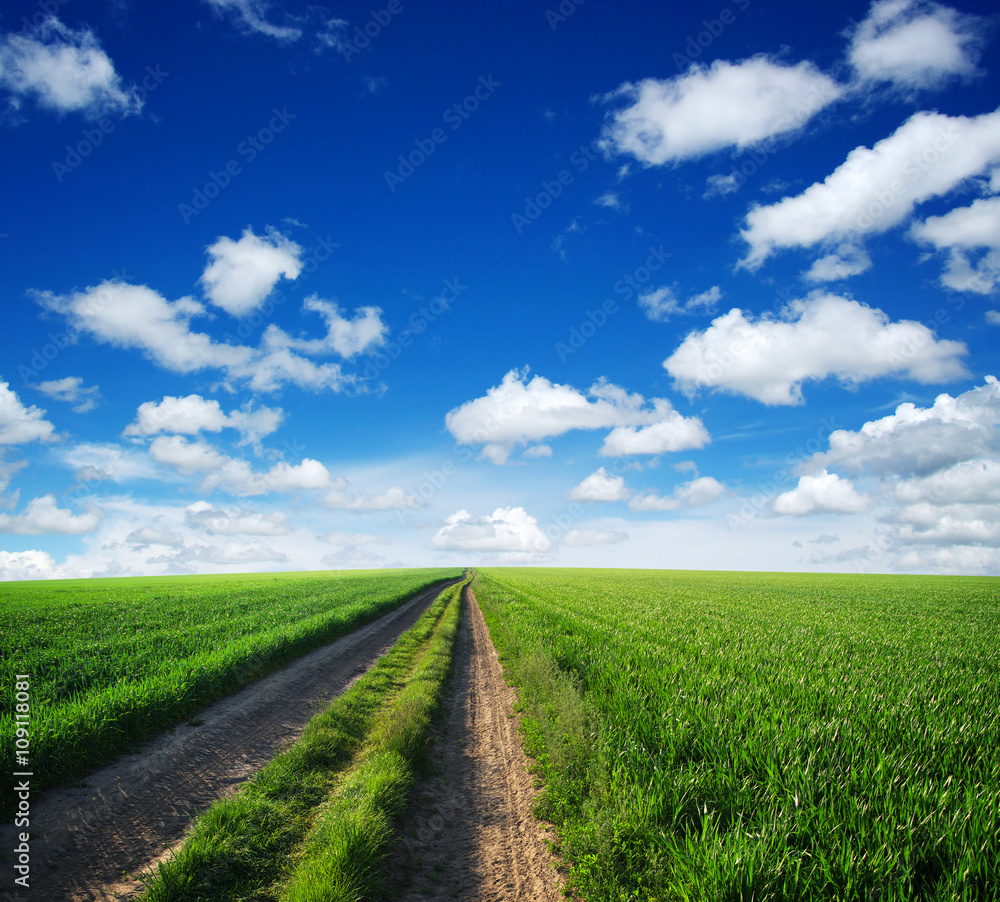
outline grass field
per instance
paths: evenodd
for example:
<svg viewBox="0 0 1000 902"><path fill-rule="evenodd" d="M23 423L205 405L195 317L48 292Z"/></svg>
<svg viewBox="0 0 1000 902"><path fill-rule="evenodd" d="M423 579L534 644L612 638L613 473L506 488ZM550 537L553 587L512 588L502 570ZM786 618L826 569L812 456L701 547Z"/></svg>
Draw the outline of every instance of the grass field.
<svg viewBox="0 0 1000 902"><path fill-rule="evenodd" d="M574 886L589 900L838 900L994 899L1000 882L1000 579L492 568L479 571L473 586L508 674L521 690L528 750L535 755L546 786L540 811L557 825Z"/></svg>
<svg viewBox="0 0 1000 902"><path fill-rule="evenodd" d="M377 887L381 861L393 837L393 817L406 806L418 759L428 738L430 722L449 668L461 611L461 585L443 591L431 607L365 675L310 722L299 741L264 767L235 795L221 799L198 819L183 846L149 877L143 898L149 902L221 902L251 899L286 900L369 900Z"/></svg>
<svg viewBox="0 0 1000 902"><path fill-rule="evenodd" d="M30 677L30 761L37 789L70 778L166 728L273 669L380 616L432 582L461 575L461 569L362 571L27 582L0 585L0 747L5 761L13 760L16 674ZM0 806L7 813L12 803L10 781L3 781Z"/></svg>

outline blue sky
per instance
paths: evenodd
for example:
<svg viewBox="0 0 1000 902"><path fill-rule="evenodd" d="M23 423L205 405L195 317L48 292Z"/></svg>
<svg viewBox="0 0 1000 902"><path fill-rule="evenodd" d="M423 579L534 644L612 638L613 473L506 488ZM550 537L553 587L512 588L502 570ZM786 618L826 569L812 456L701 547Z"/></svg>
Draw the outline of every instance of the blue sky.
<svg viewBox="0 0 1000 902"><path fill-rule="evenodd" d="M0 352L0 578L478 564L1000 574L1000 305L1000 89L996 14L986 5L887 0L822 4L800 20L780 4L746 0L670 8L648 3L344 4L218 0L161 5L48 0L6 3L0 21L0 132L4 188L0 230L4 313Z"/></svg>

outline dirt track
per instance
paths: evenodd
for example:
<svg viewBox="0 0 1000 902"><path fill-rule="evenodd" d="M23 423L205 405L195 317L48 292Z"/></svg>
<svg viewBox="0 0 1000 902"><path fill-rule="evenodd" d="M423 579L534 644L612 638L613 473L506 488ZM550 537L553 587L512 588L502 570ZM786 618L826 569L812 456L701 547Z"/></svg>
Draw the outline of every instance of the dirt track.
<svg viewBox="0 0 1000 902"><path fill-rule="evenodd" d="M465 590L463 623L457 638L454 675L447 705L447 723L431 745L432 774L418 786L411 811L400 826L401 841L389 857L386 899L402 902L433 899L457 899L472 902L552 902L562 899L562 881L546 841L548 836L531 812L536 794L513 714L514 692L507 684L483 617L470 590Z"/></svg>
<svg viewBox="0 0 1000 902"><path fill-rule="evenodd" d="M308 655L199 713L198 717L88 777L82 786L59 787L32 799L30 888L21 898L43 902L130 899L142 888L135 876L178 844L194 816L217 798L231 791L299 735L310 718L341 692L412 626L444 585L438 584L376 621ZM1 847L6 853L17 845L12 824L0 826Z"/></svg>

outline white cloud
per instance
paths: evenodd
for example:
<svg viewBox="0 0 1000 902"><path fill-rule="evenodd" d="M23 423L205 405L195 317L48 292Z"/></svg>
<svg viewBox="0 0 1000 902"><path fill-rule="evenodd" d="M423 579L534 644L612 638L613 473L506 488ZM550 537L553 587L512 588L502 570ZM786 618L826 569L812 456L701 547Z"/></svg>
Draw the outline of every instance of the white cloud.
<svg viewBox="0 0 1000 902"><path fill-rule="evenodd" d="M601 456L615 457L624 455L645 454L653 455L703 447L710 442L709 434L699 417L685 418L675 410L665 408L660 411L661 419L657 422L644 427L624 426L616 427L605 439L599 452Z"/></svg>
<svg viewBox="0 0 1000 902"><path fill-rule="evenodd" d="M866 271L872 266L872 260L864 248L846 242L840 246L833 252L815 260L811 267L804 275L807 280L813 282L825 282L842 280Z"/></svg>
<svg viewBox="0 0 1000 902"><path fill-rule="evenodd" d="M149 436L161 432L195 435L201 431L218 432L225 428L233 428L240 432L245 441L256 442L275 431L283 420L283 411L279 408L264 407L253 410L248 407L225 414L218 401L193 394L182 397L166 396L159 402L151 401L143 402L137 410L137 419L124 430L123 435Z"/></svg>
<svg viewBox="0 0 1000 902"><path fill-rule="evenodd" d="M586 547L600 545L618 544L629 539L628 533L621 531L606 531L591 529L583 530L575 529L567 532L563 540L566 545L573 547Z"/></svg>
<svg viewBox="0 0 1000 902"><path fill-rule="evenodd" d="M352 533L335 530L318 535L319 540L335 546L343 546L347 548L354 548L365 545L375 544L388 545L393 543L387 536L367 533Z"/></svg>
<svg viewBox="0 0 1000 902"><path fill-rule="evenodd" d="M217 470L224 466L231 459L216 450L206 443L199 441L190 441L178 435L160 436L153 440L149 449L149 455L156 462L170 466L185 474L191 474L196 472Z"/></svg>
<svg viewBox="0 0 1000 902"><path fill-rule="evenodd" d="M624 477L619 475L615 476L608 474L606 468L602 467L587 477L578 485L571 489L568 496L571 500L601 502L611 502L625 500L629 497L630 493L626 487Z"/></svg>
<svg viewBox="0 0 1000 902"><path fill-rule="evenodd" d="M687 392L704 386L744 395L770 405L802 403L802 382L835 376L849 386L882 376L903 376L921 383L945 382L965 374L960 358L967 352L964 343L937 339L925 325L912 321L891 322L885 313L848 298L814 291L805 299L792 301L777 318L766 314L754 322L737 307L715 320L704 332L691 332L663 365Z"/></svg>
<svg viewBox="0 0 1000 902"><path fill-rule="evenodd" d="M932 216L921 222L914 223L910 230L910 235L917 240L931 243L939 249L953 247L973 248L982 247L1000 249L1000 196L976 199L970 206L954 209L942 216Z"/></svg>
<svg viewBox="0 0 1000 902"><path fill-rule="evenodd" d="M596 205L612 209L622 209L623 206L617 194L613 192L608 192L598 197L594 202Z"/></svg>
<svg viewBox="0 0 1000 902"><path fill-rule="evenodd" d="M60 452L59 457L64 464L76 471L77 478L86 482L109 480L120 483L135 479L156 478L160 475L156 467L152 466L147 455L135 449L127 448L111 443L92 443L84 442L64 448Z"/></svg>
<svg viewBox="0 0 1000 902"><path fill-rule="evenodd" d="M383 344L389 327L381 320L382 308L371 306L357 308L353 319L346 319L337 305L313 295L304 300L303 310L319 313L326 323L327 335L319 339L295 339L272 323L265 331L263 341L264 347L278 351L290 349L313 355L327 354L334 352L347 359Z"/></svg>
<svg viewBox="0 0 1000 902"><path fill-rule="evenodd" d="M34 441L50 441L54 439L54 425L43 418L46 412L34 406L26 407L22 404L18 396L9 386L8 382L0 382L0 445L24 444Z"/></svg>
<svg viewBox="0 0 1000 902"><path fill-rule="evenodd" d="M751 207L741 234L751 248L741 264L754 269L779 248L809 247L832 240L856 241L859 235L884 232L904 221L918 204L930 198L945 195L970 178L983 172L1000 158L1000 110L974 117L952 116L923 111L915 113L891 135L869 148L861 145L850 152L844 162L822 182L816 182L799 195L786 197L773 205Z"/></svg>
<svg viewBox="0 0 1000 902"><path fill-rule="evenodd" d="M382 493L374 494L355 494L347 491L348 481L342 477L338 477L334 486L324 497L324 503L328 508L358 511L411 510L422 507L423 503L419 497L407 493L401 488L394 486Z"/></svg>
<svg viewBox="0 0 1000 902"><path fill-rule="evenodd" d="M29 580L50 578L55 575L56 567L55 561L47 552L39 550L29 550L21 552L14 552L0 551L0 581Z"/></svg>
<svg viewBox="0 0 1000 902"><path fill-rule="evenodd" d="M527 371L510 370L499 385L489 389L485 396L467 402L446 414L446 426L459 443L483 445L483 456L497 464L506 462L515 445L534 444L576 429L613 429L601 451L602 455L621 453L657 453L689 447L699 447L709 439L699 418L682 418L666 399L651 399L649 403L639 394L630 394L618 386L602 381L596 382L585 394L572 386L556 384L538 375L526 383ZM618 433L616 427L654 426L662 427L651 432L628 430Z"/></svg>
<svg viewBox="0 0 1000 902"><path fill-rule="evenodd" d="M667 322L672 316L693 314L700 311L711 313L723 294L719 286L713 286L705 291L690 298L682 304L677 298L673 290L667 286L640 294L637 301L650 321Z"/></svg>
<svg viewBox="0 0 1000 902"><path fill-rule="evenodd" d="M116 114L126 116L140 111L143 105L134 88L125 88L121 79L93 32L87 27L75 30L63 25L57 17L50 17L40 24L5 36L0 43L0 84L10 95L9 102L14 111L19 110L26 98L34 98L40 107L61 113L80 112L90 118Z"/></svg>
<svg viewBox="0 0 1000 902"><path fill-rule="evenodd" d="M537 519L528 514L523 507L498 508L491 514L474 519L466 510L461 510L450 516L431 540L432 547L439 550L522 553L534 555L550 551L552 542L539 527Z"/></svg>
<svg viewBox="0 0 1000 902"><path fill-rule="evenodd" d="M633 497L629 503L630 509L637 511L668 511L705 506L723 496L727 490L725 485L712 477L697 477L676 488L672 497L660 497L650 491Z"/></svg>
<svg viewBox="0 0 1000 902"><path fill-rule="evenodd" d="M289 557L284 553L262 544L244 544L236 542L228 542L220 546L188 545L181 549L169 553L147 558L146 562L150 564L166 564L171 567L178 564L201 563L228 565L239 565L269 563L286 563Z"/></svg>
<svg viewBox="0 0 1000 902"><path fill-rule="evenodd" d="M932 216L921 222L915 222L908 233L916 240L932 244L938 249L949 249L949 257L942 279L944 285L956 290L990 294L1000 289L1000 197L979 198L969 206L954 209L942 216ZM988 249L975 263L970 257L969 250Z"/></svg>
<svg viewBox="0 0 1000 902"><path fill-rule="evenodd" d="M24 535L51 534L80 534L93 531L99 526L103 518L103 512L92 504L86 506L86 513L78 515L69 510L59 508L53 495L50 494L36 498L29 502L22 513L16 515L0 514L0 533L10 533Z"/></svg>
<svg viewBox="0 0 1000 902"><path fill-rule="evenodd" d="M778 496L774 501L773 508L776 513L799 516L817 512L856 513L866 510L868 506L868 500L858 493L850 481L825 470L813 475L803 475L795 488Z"/></svg>
<svg viewBox="0 0 1000 902"><path fill-rule="evenodd" d="M154 521L129 533L125 538L124 543L143 549L153 545L162 545L173 548L180 548L185 544L183 535Z"/></svg>
<svg viewBox="0 0 1000 902"><path fill-rule="evenodd" d="M59 380L44 381L35 387L45 395L59 401L72 404L74 412L81 413L89 412L97 407L100 395L98 386L84 387L81 377L66 377Z"/></svg>
<svg viewBox="0 0 1000 902"><path fill-rule="evenodd" d="M290 520L287 514L277 511L266 513L240 508L223 509L214 507L206 501L199 501L187 506L185 510L185 521L188 525L216 535L242 535L279 536L288 534L291 530Z"/></svg>
<svg viewBox="0 0 1000 902"><path fill-rule="evenodd" d="M879 0L873 2L867 17L853 30L848 58L860 80L889 82L906 89L933 87L953 76L970 76L976 72L983 21L978 17L959 13L951 8L920 0Z"/></svg>
<svg viewBox="0 0 1000 902"><path fill-rule="evenodd" d="M248 226L239 241L223 236L206 249L211 258L200 279L209 300L234 316L245 316L261 306L281 277L293 280L299 277L302 269L301 257L302 247L276 230L269 228L264 236L256 236Z"/></svg>
<svg viewBox="0 0 1000 902"><path fill-rule="evenodd" d="M228 15L242 32L261 34L283 43L293 42L302 37L302 29L294 25L279 25L269 20L271 4L266 0L206 0L219 15Z"/></svg>
<svg viewBox="0 0 1000 902"><path fill-rule="evenodd" d="M36 299L43 307L64 316L75 331L88 334L98 341L122 348L142 350L150 359L169 371L184 374L210 369L222 370L228 378L247 382L250 388L259 391L276 391L288 382L304 388L341 390L355 380L336 364L317 364L287 347L262 345L259 349L216 342L206 333L192 331L190 321L207 313L202 304L188 297L171 302L149 287L111 281L63 296L47 292L34 292Z"/></svg>
<svg viewBox="0 0 1000 902"><path fill-rule="evenodd" d="M813 466L838 467L853 473L868 472L885 476L908 475L925 476L967 460L994 458L1000 451L1000 383L990 375L984 384L955 397L945 393L938 396L931 407L921 408L909 402L899 405L894 414L864 424L859 431L837 430L830 435L828 450L812 457Z"/></svg>
<svg viewBox="0 0 1000 902"><path fill-rule="evenodd" d="M632 105L612 113L602 132L602 145L608 152L631 155L646 165L658 165L699 157L731 146L740 149L801 129L815 114L842 95L843 88L807 61L789 67L760 56L735 63L717 59L710 67L694 65L684 74L665 81L649 78L637 83L626 83L603 99L607 101L625 97Z"/></svg>
<svg viewBox="0 0 1000 902"><path fill-rule="evenodd" d="M985 315L986 322L991 325L1000 326L1000 311L992 310L988 310Z"/></svg>

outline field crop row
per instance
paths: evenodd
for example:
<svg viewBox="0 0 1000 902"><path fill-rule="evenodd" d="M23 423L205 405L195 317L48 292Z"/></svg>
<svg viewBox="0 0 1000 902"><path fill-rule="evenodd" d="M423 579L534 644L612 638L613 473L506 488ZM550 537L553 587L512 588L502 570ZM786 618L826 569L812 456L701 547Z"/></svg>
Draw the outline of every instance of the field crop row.
<svg viewBox="0 0 1000 902"><path fill-rule="evenodd" d="M846 900L993 899L1000 875L1000 579L491 568L478 572L474 587L502 660L520 691L528 746L546 783L541 812L557 825L574 884L587 900L665 899L694 900L839 899Z"/></svg>
<svg viewBox="0 0 1000 902"><path fill-rule="evenodd" d="M15 674L27 674L30 679L30 760L36 788L64 781L146 739L292 659L333 640L382 615L433 582L462 575L460 569L365 571L29 582L3 585L0 592L0 743L4 760L13 760ZM12 802L10 782L3 783L0 805L7 812Z"/></svg>

